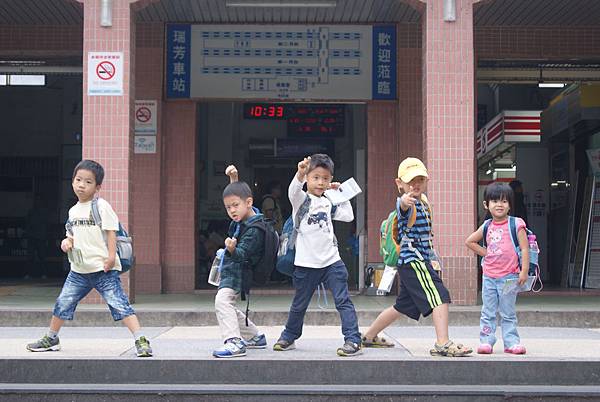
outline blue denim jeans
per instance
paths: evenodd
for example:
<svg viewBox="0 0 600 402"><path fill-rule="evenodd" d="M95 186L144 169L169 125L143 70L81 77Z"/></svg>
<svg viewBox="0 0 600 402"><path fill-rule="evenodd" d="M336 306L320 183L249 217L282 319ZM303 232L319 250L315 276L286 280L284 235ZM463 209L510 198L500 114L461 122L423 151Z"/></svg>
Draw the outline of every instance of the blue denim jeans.
<svg viewBox="0 0 600 402"><path fill-rule="evenodd" d="M119 275L119 271L112 270L108 272L101 271L89 274L82 274L70 271L66 279L61 292L56 301L53 313L54 316L64 320L72 320L74 315L75 310L78 304L91 290L95 288L103 298L109 307L112 316L115 321L121 320L135 313L130 304L127 296L124 292L121 283Z"/></svg>
<svg viewBox="0 0 600 402"><path fill-rule="evenodd" d="M281 339L292 342L301 337L304 317L313 295L319 284L323 283L332 292L336 307L340 315L343 333L345 341L351 341L360 344L361 340L355 308L350 298L347 284L348 274L346 267L341 259L328 267L317 269L296 266L293 275L293 282L295 290L295 295L290 309L286 326L281 335Z"/></svg>
<svg viewBox="0 0 600 402"><path fill-rule="evenodd" d="M516 302L517 295L516 291L506 295L502 294L502 290L507 279L519 278L517 274L510 274L500 278L491 278L483 275L482 294L483 303L480 321L480 343L485 344L494 345L496 341L496 314L499 313L501 324L503 342L506 349L520 344L520 338L517 329Z"/></svg>

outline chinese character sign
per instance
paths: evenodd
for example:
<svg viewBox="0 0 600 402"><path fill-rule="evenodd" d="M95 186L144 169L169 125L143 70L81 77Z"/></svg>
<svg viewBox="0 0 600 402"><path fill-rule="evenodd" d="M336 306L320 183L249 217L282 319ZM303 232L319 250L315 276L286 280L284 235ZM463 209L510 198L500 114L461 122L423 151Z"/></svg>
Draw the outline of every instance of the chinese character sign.
<svg viewBox="0 0 600 402"><path fill-rule="evenodd" d="M396 99L396 34L394 26L342 25L190 25L174 24L167 27L167 97L172 98L210 98L251 99L308 100L351 100Z"/></svg>
<svg viewBox="0 0 600 402"><path fill-rule="evenodd" d="M397 62L396 37L395 26L374 26L372 39L373 43L372 50L373 69L372 70L372 99L391 100L396 99L396 72Z"/></svg>
<svg viewBox="0 0 600 402"><path fill-rule="evenodd" d="M191 29L191 25L169 25L167 32L167 71L166 90L168 98L190 98L190 77Z"/></svg>

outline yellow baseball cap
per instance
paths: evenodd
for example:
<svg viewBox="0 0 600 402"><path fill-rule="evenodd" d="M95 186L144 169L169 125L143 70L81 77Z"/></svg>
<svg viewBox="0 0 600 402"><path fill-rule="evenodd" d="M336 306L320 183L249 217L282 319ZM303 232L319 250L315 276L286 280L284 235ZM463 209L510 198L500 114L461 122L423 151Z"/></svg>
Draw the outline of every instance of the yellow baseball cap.
<svg viewBox="0 0 600 402"><path fill-rule="evenodd" d="M408 183L418 176L428 177L428 172L423 162L417 158L410 157L403 160L400 164L398 170L398 178L402 180L404 183Z"/></svg>

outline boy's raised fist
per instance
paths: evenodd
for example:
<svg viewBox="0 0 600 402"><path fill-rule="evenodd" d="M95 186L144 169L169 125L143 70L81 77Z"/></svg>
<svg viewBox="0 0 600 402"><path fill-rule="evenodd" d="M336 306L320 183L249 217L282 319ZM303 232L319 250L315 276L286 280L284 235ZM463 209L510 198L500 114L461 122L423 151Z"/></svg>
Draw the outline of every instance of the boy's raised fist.
<svg viewBox="0 0 600 402"><path fill-rule="evenodd" d="M310 164L310 157L307 157L298 163L298 177L302 179L308 173L308 169Z"/></svg>
<svg viewBox="0 0 600 402"><path fill-rule="evenodd" d="M230 179L230 182L234 182L238 181L238 172L237 168L233 165L230 165L226 168L225 173Z"/></svg>

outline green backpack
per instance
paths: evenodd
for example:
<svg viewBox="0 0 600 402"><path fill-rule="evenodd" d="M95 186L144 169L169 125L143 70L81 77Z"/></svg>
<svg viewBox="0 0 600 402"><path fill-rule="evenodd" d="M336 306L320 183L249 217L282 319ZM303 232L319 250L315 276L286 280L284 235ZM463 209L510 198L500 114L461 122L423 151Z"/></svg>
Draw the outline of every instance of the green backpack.
<svg viewBox="0 0 600 402"><path fill-rule="evenodd" d="M386 266L396 267L399 259L401 245L398 241L399 237L398 219L397 212L400 208L400 198L397 198L396 207L388 216L388 218L382 221L380 231L380 254L383 258L383 261ZM412 210L408 218L407 229L412 228L416 220L416 206L413 206ZM429 204L426 196L422 194L421 200L427 207L430 210Z"/></svg>

